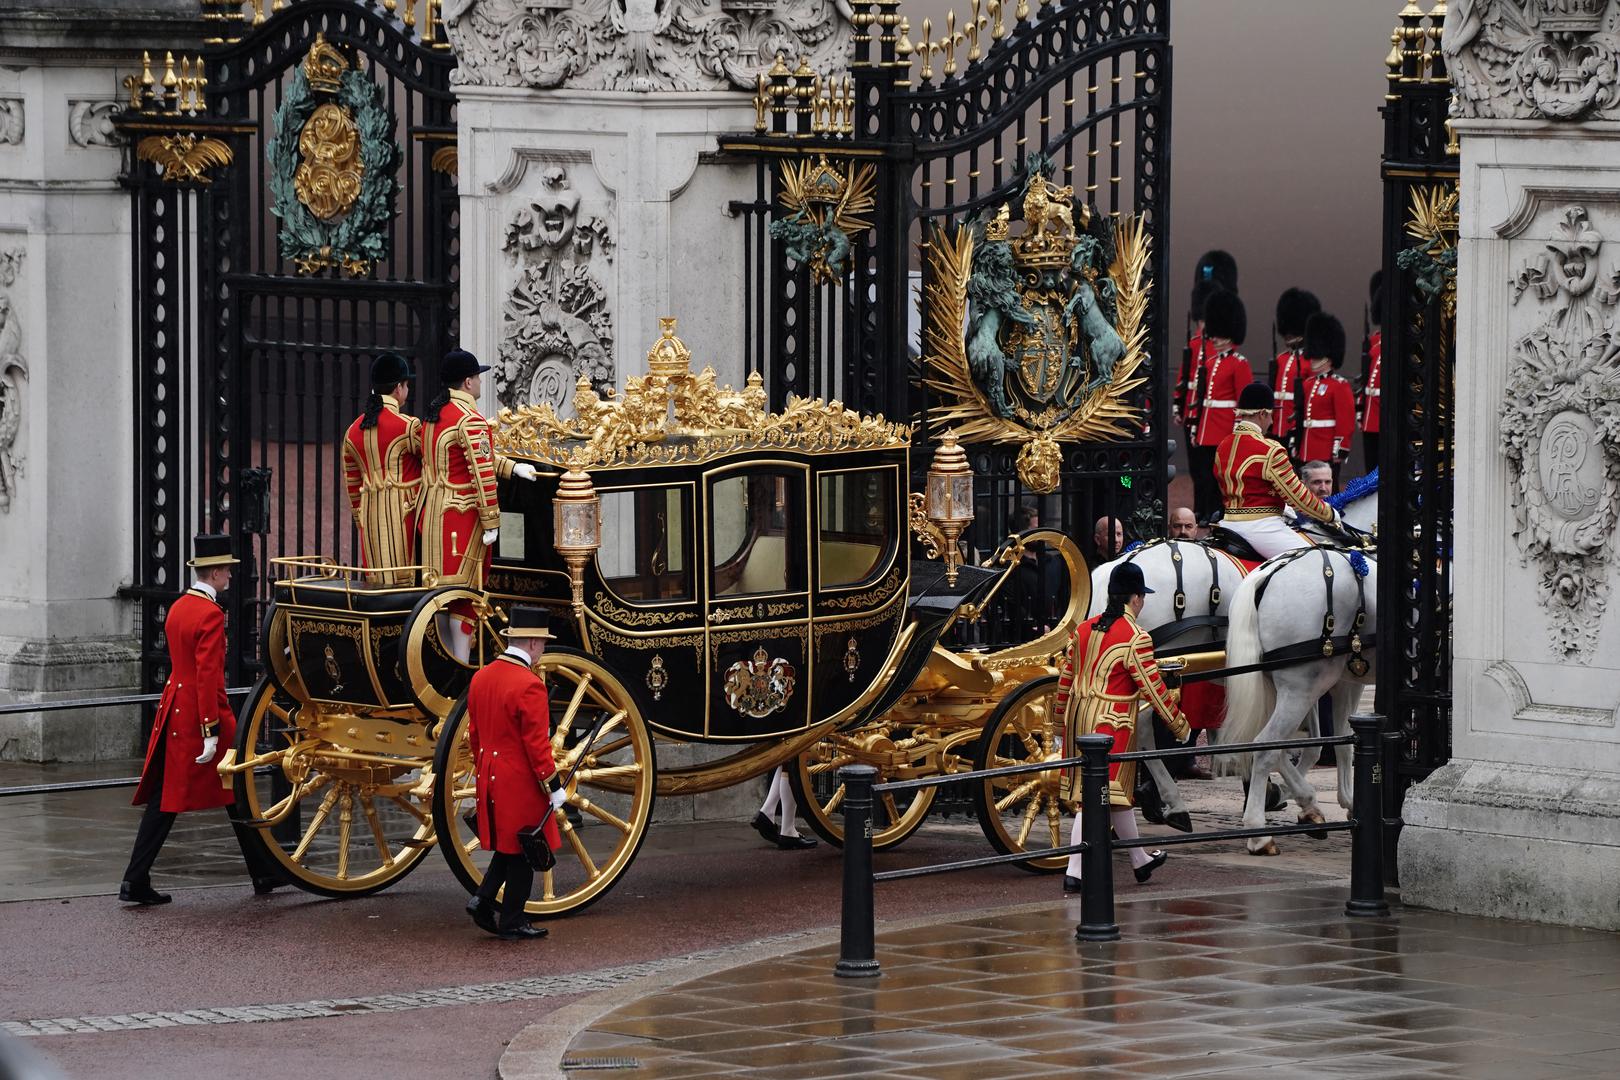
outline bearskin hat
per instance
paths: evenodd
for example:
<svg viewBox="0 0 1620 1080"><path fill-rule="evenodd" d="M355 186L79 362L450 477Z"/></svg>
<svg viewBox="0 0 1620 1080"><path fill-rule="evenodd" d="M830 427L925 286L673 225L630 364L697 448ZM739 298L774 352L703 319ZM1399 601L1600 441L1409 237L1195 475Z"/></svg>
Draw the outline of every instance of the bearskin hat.
<svg viewBox="0 0 1620 1080"><path fill-rule="evenodd" d="M1282 293L1278 300L1275 313L1276 332L1284 337L1298 337L1304 334L1306 324L1310 317L1321 310L1321 303L1314 294L1298 288L1289 288Z"/></svg>
<svg viewBox="0 0 1620 1080"><path fill-rule="evenodd" d="M1242 300L1234 293L1223 289L1210 294L1204 306L1204 318L1205 332L1208 337L1229 340L1235 345L1241 345L1246 337L1246 310Z"/></svg>
<svg viewBox="0 0 1620 1080"><path fill-rule="evenodd" d="M1238 411L1252 411L1271 410L1275 408L1275 396L1271 387L1262 382L1254 382L1243 388L1240 392L1236 407Z"/></svg>
<svg viewBox="0 0 1620 1080"><path fill-rule="evenodd" d="M1341 367L1344 361L1346 342L1345 332L1340 320L1330 314L1319 313L1310 317L1305 330L1305 340L1301 351L1307 360L1326 358L1330 360L1334 369Z"/></svg>
<svg viewBox="0 0 1620 1080"><path fill-rule="evenodd" d="M1222 250L1212 250L1204 254L1198 261L1195 272L1195 282L1200 281L1215 283L1232 293L1238 292L1238 266L1233 256Z"/></svg>
<svg viewBox="0 0 1620 1080"><path fill-rule="evenodd" d="M1384 276L1382 268L1372 275L1369 285L1369 306L1370 320L1373 326L1382 327L1382 306L1384 302L1383 287Z"/></svg>

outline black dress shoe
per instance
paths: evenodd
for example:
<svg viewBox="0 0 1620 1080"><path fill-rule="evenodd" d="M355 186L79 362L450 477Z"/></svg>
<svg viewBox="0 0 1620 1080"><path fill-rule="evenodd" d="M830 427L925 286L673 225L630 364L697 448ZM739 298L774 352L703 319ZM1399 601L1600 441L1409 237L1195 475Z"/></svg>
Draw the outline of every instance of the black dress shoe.
<svg viewBox="0 0 1620 1080"><path fill-rule="evenodd" d="M1082 892L1082 884L1081 879L1071 876L1065 875L1063 881L1063 890L1065 894L1078 893Z"/></svg>
<svg viewBox="0 0 1620 1080"><path fill-rule="evenodd" d="M1167 853L1161 850L1150 852L1151 858L1148 864L1133 869L1135 878L1138 883L1145 883L1151 878L1153 871L1166 862L1167 858Z"/></svg>
<svg viewBox="0 0 1620 1080"><path fill-rule="evenodd" d="M1192 826L1189 813L1185 811L1171 813L1166 815L1164 823L1170 827L1182 832L1192 832Z"/></svg>
<svg viewBox="0 0 1620 1080"><path fill-rule="evenodd" d="M547 936L549 932L546 928L532 925L524 925L520 926L498 930L498 937L502 940L529 940L543 938Z"/></svg>
<svg viewBox="0 0 1620 1080"><path fill-rule="evenodd" d="M781 838L777 825L761 811L757 811L749 824L769 843L779 843Z"/></svg>
<svg viewBox="0 0 1620 1080"><path fill-rule="evenodd" d="M465 910L479 928L493 935L497 935L501 933L496 923L496 905L475 894L466 905Z"/></svg>
<svg viewBox="0 0 1620 1080"><path fill-rule="evenodd" d="M277 888L285 886L287 882L279 878L271 877L256 877L251 880L255 895L267 895Z"/></svg>
<svg viewBox="0 0 1620 1080"><path fill-rule="evenodd" d="M779 835L775 842L779 848L790 850L810 849L818 846L818 841L814 838L801 835Z"/></svg>
<svg viewBox="0 0 1620 1080"><path fill-rule="evenodd" d="M148 884L136 886L127 881L121 883L118 899L122 902L138 904L144 906L153 906L171 903L172 897L168 894L159 893Z"/></svg>

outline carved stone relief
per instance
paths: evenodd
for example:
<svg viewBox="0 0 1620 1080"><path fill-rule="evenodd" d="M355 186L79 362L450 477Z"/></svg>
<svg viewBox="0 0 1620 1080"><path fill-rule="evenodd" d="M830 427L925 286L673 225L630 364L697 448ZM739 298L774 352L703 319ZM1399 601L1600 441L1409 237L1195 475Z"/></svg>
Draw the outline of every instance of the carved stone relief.
<svg viewBox="0 0 1620 1080"><path fill-rule="evenodd" d="M1551 620L1554 648L1563 658L1584 661L1593 653L1609 595L1609 550L1620 501L1620 338L1612 321L1620 298L1620 270L1601 268L1605 242L1582 205L1564 207L1557 238L1523 264L1511 282L1514 306L1534 303L1536 324L1528 333L1516 333L1500 422L1501 450L1508 458L1514 491L1516 534L1522 555L1541 569L1541 601Z"/></svg>
<svg viewBox="0 0 1620 1080"><path fill-rule="evenodd" d="M1620 12L1613 10L1613 0L1456 0L1447 7L1441 45L1456 92L1452 115L1471 118L1576 120L1616 118L1620 101Z"/></svg>
<svg viewBox="0 0 1620 1080"><path fill-rule="evenodd" d="M20 98L0 98L0 146L12 145L19 146L24 142L24 101Z"/></svg>
<svg viewBox="0 0 1620 1080"><path fill-rule="evenodd" d="M613 347L614 321L608 280L614 242L608 221L612 209L606 205L585 207L564 166L551 163L540 173L540 188L507 217L503 249L515 276L503 308L499 349L494 369L497 399L505 407L545 403L562 412L573 399L577 382L582 376L601 391L614 383Z"/></svg>
<svg viewBox="0 0 1620 1080"><path fill-rule="evenodd" d="M117 101L72 100L69 105L68 126L70 139L74 145L87 148L118 147L122 141L112 121L123 105Z"/></svg>
<svg viewBox="0 0 1620 1080"><path fill-rule="evenodd" d="M636 0L445 0L441 16L457 58L456 81L470 85L623 90L643 92L751 89L779 52L792 59L806 57L815 71L843 70L852 40L848 0Z"/></svg>
<svg viewBox="0 0 1620 1080"><path fill-rule="evenodd" d="M19 248L0 250L0 512L9 512L17 490L18 479L23 469L23 454L16 446L23 412L23 383L28 374L22 353L22 327L10 291L19 276L25 252Z"/></svg>

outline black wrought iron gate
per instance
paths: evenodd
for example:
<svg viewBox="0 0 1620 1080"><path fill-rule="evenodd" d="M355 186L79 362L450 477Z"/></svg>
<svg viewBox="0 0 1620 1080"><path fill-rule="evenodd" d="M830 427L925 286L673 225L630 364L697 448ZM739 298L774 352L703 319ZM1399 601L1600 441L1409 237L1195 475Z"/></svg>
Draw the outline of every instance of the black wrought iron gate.
<svg viewBox="0 0 1620 1080"><path fill-rule="evenodd" d="M1169 224L1170 83L1169 4L1163 0L1083 0L974 6L959 25L911 27L896 0L856 0L854 61L848 83L781 62L758 86L756 131L722 139L722 149L758 160L756 199L732 207L745 221L749 370L762 372L775 405L791 394L834 397L863 411L920 419L936 402L923 381L908 313L928 298L914 296L920 249L939 227L959 224L1008 200L1024 186L1034 154L1050 162L1054 184L1074 186L1076 206L1089 204L1104 216L1142 214L1150 241L1146 382L1131 397L1143 421L1120 439L1062 444L1061 485L1040 504L1044 524L1059 526L1090 548L1093 519L1106 514L1122 518L1133 535L1158 535L1163 522L1168 430L1167 267ZM784 168L822 157L847 172L869 164L876 170L870 227L853 230L848 277L823 281L767 229L783 218ZM1029 495L1014 469L1017 448L990 444L971 447L979 503L968 543L980 552L993 548ZM927 450L914 454L914 467L927 469Z"/></svg>
<svg viewBox="0 0 1620 1080"><path fill-rule="evenodd" d="M284 5L205 3L201 54L152 57L146 74L129 85L131 106L120 121L132 147L125 180L134 200L136 593L142 600L143 677L155 689L166 675L160 633L168 601L184 587L188 540L195 531L229 532L244 563L228 598L232 679L251 678L256 634L268 597L268 559L318 552L343 560L354 550L338 442L366 396L368 367L376 352L394 350L412 359L421 389L456 333L458 213L452 55L437 33L435 0L299 0ZM287 142L303 137L297 126L284 133L281 154L272 145L279 111L307 118L325 108L338 175L303 177L294 207ZM294 214L305 230L290 240L281 234ZM341 222L371 213L345 232Z"/></svg>

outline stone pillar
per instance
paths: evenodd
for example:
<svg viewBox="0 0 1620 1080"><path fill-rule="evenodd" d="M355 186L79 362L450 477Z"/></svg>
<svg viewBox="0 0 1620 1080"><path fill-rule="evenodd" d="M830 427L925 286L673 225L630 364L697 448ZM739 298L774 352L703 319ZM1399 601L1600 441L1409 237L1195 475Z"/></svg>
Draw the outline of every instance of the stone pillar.
<svg viewBox="0 0 1620 1080"><path fill-rule="evenodd" d="M1620 108L1616 79L1620 50L1613 0L1477 0L1451 6L1443 46L1458 93L1453 109L1461 146L1456 392L1456 511L1453 759L1406 795L1399 859L1404 901L1455 911L1620 930L1620 702L1620 622L1609 612L1620 492Z"/></svg>
<svg viewBox="0 0 1620 1080"><path fill-rule="evenodd" d="M110 120L123 96L120 77L139 68L141 48L177 47L194 34L195 0L156 0L136 10L105 0L0 2L0 276L0 679L0 702L10 703L135 691L140 678L133 606L117 594L131 579L133 549L131 491L132 404L129 197L118 185L122 148ZM129 756L139 751L139 712L125 709L0 716L0 760L83 760Z"/></svg>

